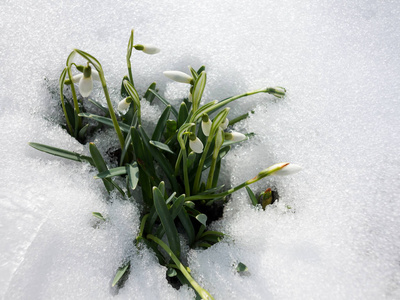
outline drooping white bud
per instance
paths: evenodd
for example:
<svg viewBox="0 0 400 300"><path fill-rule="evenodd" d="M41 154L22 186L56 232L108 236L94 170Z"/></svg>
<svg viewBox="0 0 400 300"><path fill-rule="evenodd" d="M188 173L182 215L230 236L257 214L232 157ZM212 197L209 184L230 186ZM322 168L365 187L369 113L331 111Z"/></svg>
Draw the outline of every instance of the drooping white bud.
<svg viewBox="0 0 400 300"><path fill-rule="evenodd" d="M125 98L118 103L118 110L122 112L123 111L127 110L129 108L131 101L127 102L128 98L129 97Z"/></svg>
<svg viewBox="0 0 400 300"><path fill-rule="evenodd" d="M189 145L192 150L196 153L202 153L203 151L203 144L200 139L193 134L191 134L189 138Z"/></svg>
<svg viewBox="0 0 400 300"><path fill-rule="evenodd" d="M203 114L201 126L203 132L205 136L209 136L212 125L212 123L209 117L205 114L204 116Z"/></svg>
<svg viewBox="0 0 400 300"><path fill-rule="evenodd" d="M285 95L286 91L286 89L282 87L273 87L275 88L271 88L267 89L267 92L270 94L274 95L276 97L281 98Z"/></svg>
<svg viewBox="0 0 400 300"><path fill-rule="evenodd" d="M133 46L136 50L142 51L147 54L151 54L149 55L155 54L160 52L160 49L152 45L148 45L138 44Z"/></svg>
<svg viewBox="0 0 400 300"><path fill-rule="evenodd" d="M302 169L302 167L296 164L288 163L290 164L282 164L285 165L273 174L273 175L284 176L294 174L298 172Z"/></svg>
<svg viewBox="0 0 400 300"><path fill-rule="evenodd" d="M229 123L228 117L227 119L226 117L223 123L221 123L220 127L224 130L228 127Z"/></svg>
<svg viewBox="0 0 400 300"><path fill-rule="evenodd" d="M193 78L187 74L183 72L179 71L164 71L163 74L168 78L175 81L188 84L192 84L193 82Z"/></svg>
<svg viewBox="0 0 400 300"><path fill-rule="evenodd" d="M232 131L234 132L227 133L229 132L225 132L225 140L234 142L238 142L246 139L247 138L246 135L243 134L238 132Z"/></svg>

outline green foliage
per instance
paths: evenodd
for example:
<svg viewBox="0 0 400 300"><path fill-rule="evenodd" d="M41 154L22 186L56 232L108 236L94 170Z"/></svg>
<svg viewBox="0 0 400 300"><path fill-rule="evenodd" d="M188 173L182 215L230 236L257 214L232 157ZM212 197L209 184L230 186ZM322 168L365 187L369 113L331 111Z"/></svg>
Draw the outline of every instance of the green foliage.
<svg viewBox="0 0 400 300"><path fill-rule="evenodd" d="M128 77L123 75L120 94L129 107L125 113L116 114L110 98L102 67L99 61L89 53L76 49L68 57L66 67L62 72L59 81L61 105L64 113L66 122L64 126L70 134L82 142L86 141L93 132L92 127L101 128L105 126L114 128L121 147L116 153L119 165L108 167L106 161L94 143L89 144L90 157L66 150L35 143L29 143L33 148L60 157L80 162L86 162L97 168L98 174L94 177L103 181L106 190L109 194L115 190L135 202L131 192L139 186L142 193L143 201L140 228L136 243L138 247L142 243L154 251L160 263L168 267L168 276L178 278L182 283L191 285L199 296L213 299L211 295L196 283L188 270L179 260L183 235L191 248L208 248L223 239L224 233L207 230L209 223L213 220L210 216L216 200L222 199L245 186L254 206L258 202L248 185L279 170L279 167L232 188L222 191L224 185L219 185L219 176L223 159L237 140L224 141L224 130L222 126L230 111L225 106L235 100L258 93L269 93L281 98L286 90L282 88L266 88L217 101L212 101L201 105L202 97L206 88L207 76L204 65L196 71L190 66L191 82L190 95L176 108L156 90L156 83L153 82L142 96L153 105L157 99L166 106L161 116L157 116L158 122L150 138L142 126L141 117L141 97L134 85L131 64L131 58L134 50L132 29L128 45L127 56ZM98 72L107 103L107 108L94 99L78 101L72 77L72 69L74 65L77 71L83 72L84 66L77 66L73 61L75 55L79 55ZM216 113L215 117L210 118L212 123L207 137L201 129L203 115ZM130 267L129 262L117 270L112 286L116 285ZM73 99L66 99L64 92L66 84L70 87ZM232 119L230 126L246 118L248 113ZM88 102L103 114L88 111ZM102 214L94 211L94 216L104 221ZM160 251L161 247L166 251L170 259L164 257ZM243 271L245 266L239 263L238 272ZM160 240L166 235L167 244ZM119 186L120 182L126 182L124 187ZM201 181L208 175L207 182ZM113 180L118 177L124 180Z"/></svg>

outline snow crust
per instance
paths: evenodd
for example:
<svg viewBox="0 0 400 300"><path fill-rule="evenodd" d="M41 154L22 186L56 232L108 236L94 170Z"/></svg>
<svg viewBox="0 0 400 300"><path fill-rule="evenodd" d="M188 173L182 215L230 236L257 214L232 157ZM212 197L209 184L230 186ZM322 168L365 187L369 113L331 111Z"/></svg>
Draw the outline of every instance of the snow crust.
<svg viewBox="0 0 400 300"><path fill-rule="evenodd" d="M189 288L174 289L167 282L164 270L149 251L137 251L133 244L139 225L139 207L113 196L109 199L100 181L94 180L95 171L88 166L43 154L29 147L28 142L38 142L87 154L87 147L78 143L57 125L61 117L55 97L49 90L56 85L67 56L74 47L89 52L101 61L116 108L121 79L127 72L125 65L126 46L131 28L135 28L135 42L158 46L163 51L151 57L135 51L132 60L135 82L141 94L154 80L167 98L176 103L187 94L187 86L170 81L161 75L164 70L187 71L187 65L207 67L208 82L203 101L210 101L268 86L284 86L288 91L287 97L280 100L267 95L258 95L241 100L231 106L230 118L254 109L250 118L234 127L239 132L255 132L256 136L232 151L224 163L223 180L235 185L255 176L261 170L275 163L289 161L303 166L303 171L289 177L276 177L256 183L251 189L258 192L268 187L277 188L281 200L265 211L252 207L245 191L236 194L225 207L223 219L214 223L213 227L228 234L227 239L205 251L192 250L187 258L194 278L217 299L400 299L400 261L399 147L400 45L399 1L210 1L76 1L23 1L3 1L0 5L0 125L1 131L0 182L0 296L9 299L189 299L195 295ZM134 267L125 285L118 293L109 287L115 272L128 258ZM145 105L143 116L149 124L153 124L162 107ZM97 142L103 150L114 137L112 131L97 136ZM240 275L234 271L238 261L247 264L248 274ZM110 220L101 224L90 214L94 211L100 212ZM102 100L98 84L94 96Z"/></svg>

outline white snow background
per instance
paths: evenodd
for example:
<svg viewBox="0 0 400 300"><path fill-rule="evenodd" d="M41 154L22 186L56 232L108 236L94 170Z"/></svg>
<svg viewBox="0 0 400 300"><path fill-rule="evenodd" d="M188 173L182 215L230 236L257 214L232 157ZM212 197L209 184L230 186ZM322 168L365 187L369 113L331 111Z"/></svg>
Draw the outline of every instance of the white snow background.
<svg viewBox="0 0 400 300"><path fill-rule="evenodd" d="M207 250L191 250L187 258L194 278L217 299L400 299L400 261L399 147L400 45L400 3L396 1L346 1L270 1L116 1L12 1L2 0L0 4L0 126L1 130L0 185L0 296L6 299L191 299L195 293L184 287L177 291L169 285L165 277L166 269L160 266L150 251L137 252L132 242L138 232L139 208L114 196L112 204L106 202L107 196L101 182L92 178L97 173L90 166L47 155L29 147L28 142L37 142L88 154L88 146L79 144L58 125L62 117L56 95L49 93L49 87L56 87L59 75L71 50L77 48L91 53L102 63L114 103L119 102L118 90L123 76L127 74L125 62L126 48L131 28L135 28L135 42L153 44L163 50L153 57L136 51L132 58L135 83L141 95L152 81L156 81L162 94L176 104L187 92L187 86L167 80L161 73L166 70L188 71L188 65L198 68L203 64L207 66L208 82L203 98L205 102L269 86L285 86L288 91L286 98L278 99L264 94L242 99L231 106L231 118L254 108L255 113L247 120L234 126L236 131L255 132L256 136L231 151L224 162L223 179L234 186L245 181L273 163L286 161L302 165L304 169L293 176L267 178L251 187L256 192L271 186L277 188L281 200L265 211L253 208L245 191L236 194L224 208L224 217L212 227L228 234L226 239ZM131 275L118 294L109 287L115 271L127 258L131 258ZM144 114L149 123L154 123L163 105L144 106ZM102 150L116 137L112 130L96 138L96 142ZM111 220L95 229L92 211L101 212ZM240 276L233 268L240 261L249 267L248 275ZM92 96L102 100L101 88L98 83Z"/></svg>

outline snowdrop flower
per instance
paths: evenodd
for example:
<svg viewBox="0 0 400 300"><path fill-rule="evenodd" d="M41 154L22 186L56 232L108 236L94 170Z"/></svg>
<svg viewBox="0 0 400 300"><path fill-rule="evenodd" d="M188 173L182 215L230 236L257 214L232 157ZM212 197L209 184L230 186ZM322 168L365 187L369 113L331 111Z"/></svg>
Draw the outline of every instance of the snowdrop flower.
<svg viewBox="0 0 400 300"><path fill-rule="evenodd" d="M119 102L118 106L118 110L122 112L123 111L129 108L131 101L132 103L132 99L131 97L127 97L125 98Z"/></svg>
<svg viewBox="0 0 400 300"><path fill-rule="evenodd" d="M152 45L146 45L138 44L133 46L135 49L143 52L150 55L155 54L160 52L160 49Z"/></svg>
<svg viewBox="0 0 400 300"><path fill-rule="evenodd" d="M79 82L79 91L82 96L83 97L87 97L89 96L93 89L93 79L99 81L100 81L100 78L98 73L94 69L93 72L91 68L88 64L84 69L82 74L80 74L73 76L72 80L75 84Z"/></svg>
<svg viewBox="0 0 400 300"><path fill-rule="evenodd" d="M168 78L175 81L183 83L192 84L194 83L194 81L192 77L185 73L180 71L164 71L163 74Z"/></svg>
<svg viewBox="0 0 400 300"><path fill-rule="evenodd" d="M281 98L285 95L286 91L286 89L282 87L273 87L275 88L270 88L266 91L270 94L274 95L276 97Z"/></svg>
<svg viewBox="0 0 400 300"><path fill-rule="evenodd" d="M207 114L205 114L202 116L202 120L201 127L203 132L205 136L209 136L212 124L211 120L210 119Z"/></svg>
<svg viewBox="0 0 400 300"><path fill-rule="evenodd" d="M225 140L234 142L238 142L246 139L247 137L243 134L238 132L234 132L235 131L228 133L229 132L225 132Z"/></svg>
<svg viewBox="0 0 400 300"><path fill-rule="evenodd" d="M196 153L202 153L203 151L203 144L199 138L194 134L192 132L189 137L189 145L192 150Z"/></svg>
<svg viewBox="0 0 400 300"><path fill-rule="evenodd" d="M273 165L259 173L261 174L261 173L269 175L273 175L284 176L293 174L298 172L302 169L301 166L295 164L287 163L279 163Z"/></svg>
<svg viewBox="0 0 400 300"><path fill-rule="evenodd" d="M227 119L226 117L223 123L221 123L220 127L224 130L228 127L229 123L228 117Z"/></svg>

